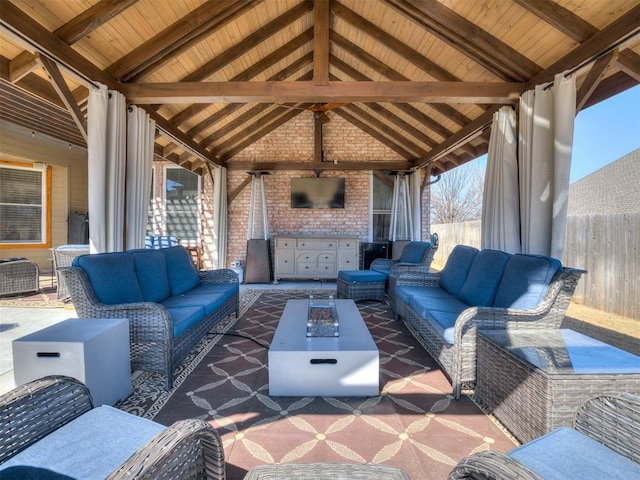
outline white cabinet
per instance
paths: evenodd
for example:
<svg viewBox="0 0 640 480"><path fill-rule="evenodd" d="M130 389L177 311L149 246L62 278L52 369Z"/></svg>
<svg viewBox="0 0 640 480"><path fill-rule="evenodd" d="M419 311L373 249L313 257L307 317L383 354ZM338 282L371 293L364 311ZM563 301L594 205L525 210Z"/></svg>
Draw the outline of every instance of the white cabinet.
<svg viewBox="0 0 640 480"><path fill-rule="evenodd" d="M274 281L284 278L296 278L313 279L336 278L339 270L357 270L359 265L359 239L354 237L325 237L277 236L274 242L275 257L274 266Z"/></svg>

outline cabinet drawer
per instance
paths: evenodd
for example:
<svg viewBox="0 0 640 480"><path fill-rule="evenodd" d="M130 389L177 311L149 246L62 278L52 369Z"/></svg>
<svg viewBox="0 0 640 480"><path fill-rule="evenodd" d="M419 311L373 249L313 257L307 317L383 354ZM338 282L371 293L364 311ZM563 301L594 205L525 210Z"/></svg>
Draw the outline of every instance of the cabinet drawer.
<svg viewBox="0 0 640 480"><path fill-rule="evenodd" d="M339 241L339 245L340 249L348 249L357 250L358 246L358 240L354 239L340 239Z"/></svg>
<svg viewBox="0 0 640 480"><path fill-rule="evenodd" d="M299 275L313 275L317 274L317 262L309 263L302 262L298 262L298 263L296 267L296 274Z"/></svg>
<svg viewBox="0 0 640 480"><path fill-rule="evenodd" d="M290 248L292 249L296 247L296 241L295 239L287 238L276 238L276 247L279 248Z"/></svg>
<svg viewBox="0 0 640 480"><path fill-rule="evenodd" d="M318 249L337 248L337 239L297 239L297 249Z"/></svg>

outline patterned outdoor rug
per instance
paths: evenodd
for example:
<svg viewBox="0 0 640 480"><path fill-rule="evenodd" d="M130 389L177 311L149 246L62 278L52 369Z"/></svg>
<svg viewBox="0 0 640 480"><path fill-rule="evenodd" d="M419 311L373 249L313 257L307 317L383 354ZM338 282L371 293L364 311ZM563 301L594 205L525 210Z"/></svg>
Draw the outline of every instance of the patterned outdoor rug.
<svg viewBox="0 0 640 480"><path fill-rule="evenodd" d="M432 360L400 323L395 321L389 306L375 302L359 302L358 306L380 351L380 396L365 398L268 397L267 349L287 300L293 298L307 298L308 292L273 291L269 292L247 291L242 294L243 313L238 321L232 319L215 329L228 335L210 333L194 350L180 368L173 391L164 393L162 380L158 375L142 374L134 382L134 394L116 406L166 425L185 418L200 418L208 421L218 429L223 439L229 479L241 478L253 466L265 463L348 462L389 464L403 467L413 479L445 479L458 460L474 452L493 449L503 451L513 448L514 443L492 419L485 415L467 396L458 401L450 399L451 386Z"/></svg>

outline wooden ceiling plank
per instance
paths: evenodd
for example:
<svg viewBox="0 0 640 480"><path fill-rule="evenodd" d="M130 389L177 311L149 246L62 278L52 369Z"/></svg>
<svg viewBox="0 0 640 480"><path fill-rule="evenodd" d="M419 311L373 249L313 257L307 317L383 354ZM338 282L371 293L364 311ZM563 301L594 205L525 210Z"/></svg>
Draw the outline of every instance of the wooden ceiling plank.
<svg viewBox="0 0 640 480"><path fill-rule="evenodd" d="M288 27L291 23L310 11L314 7L310 2L302 2L246 37L240 42L185 77L182 82L199 82L205 80L218 70L241 56L279 31Z"/></svg>
<svg viewBox="0 0 640 480"><path fill-rule="evenodd" d="M139 1L137 0L101 0L73 19L53 32L66 43L71 45L88 35Z"/></svg>
<svg viewBox="0 0 640 480"><path fill-rule="evenodd" d="M630 49L626 49L619 53L621 54L614 60L619 69L624 72L635 80L640 84L640 55L637 54Z"/></svg>
<svg viewBox="0 0 640 480"><path fill-rule="evenodd" d="M619 52L616 50L600 58L594 63L576 94L576 114L582 110L590 97L596 89L604 74L609 65L614 62Z"/></svg>
<svg viewBox="0 0 640 480"><path fill-rule="evenodd" d="M256 82L193 82L130 84L121 85L122 90L129 101L138 104L185 103L290 102L406 102L444 103L450 102L461 103L509 104L517 101L519 96L524 90L524 83L470 82L333 82L326 86L315 86L310 82Z"/></svg>
<svg viewBox="0 0 640 480"><path fill-rule="evenodd" d="M640 24L637 19L640 18L640 4L639 4L588 39L569 53L556 61L550 66L538 74L527 82L527 89L552 81L556 74L572 69L583 63L599 57L601 55L611 49L617 47L617 44L625 39L638 34L640 31Z"/></svg>
<svg viewBox="0 0 640 480"><path fill-rule="evenodd" d="M330 36L331 40L346 51L350 53L353 57L366 64L374 70L393 81L410 81L410 79L401 74L346 39L334 31L330 31ZM448 105L430 104L431 108L438 111L446 117L460 126L463 126L472 121L452 107Z"/></svg>
<svg viewBox="0 0 640 480"><path fill-rule="evenodd" d="M346 109L334 110L334 113L340 116L347 121L369 135L373 138L391 149L407 160L415 158L412 153L405 149L400 145L386 137L370 126L345 110Z"/></svg>
<svg viewBox="0 0 640 480"><path fill-rule="evenodd" d="M84 139L87 141L87 122L76 102L56 63L45 56L37 54L36 59L46 71L54 88L67 108Z"/></svg>
<svg viewBox="0 0 640 480"><path fill-rule="evenodd" d="M164 64L170 61L191 46L212 34L260 2L225 0L221 0L214 2L208 2L197 8L139 46L109 66L106 70L110 75L124 82L133 82L141 80Z"/></svg>
<svg viewBox="0 0 640 480"><path fill-rule="evenodd" d="M577 42L581 43L597 33L598 29L580 17L553 1L549 0L538 0L534 1L528 0L513 0L522 7L540 18Z"/></svg>
<svg viewBox="0 0 640 480"><path fill-rule="evenodd" d="M403 58L416 66L432 77L437 80L451 82L460 80L460 79L399 40L335 0L331 0L331 11L349 24L365 33L378 41L386 47L393 50Z"/></svg>
<svg viewBox="0 0 640 480"><path fill-rule="evenodd" d="M413 0L409 2L405 0L383 0L392 7L426 30L433 34L504 81L524 81L539 72L542 68L524 56L484 30L435 0Z"/></svg>
<svg viewBox="0 0 640 480"><path fill-rule="evenodd" d="M329 81L329 25L330 19L329 4L329 0L314 0L314 38L313 42L314 64L313 72L314 70L313 84L319 86L324 85L328 85Z"/></svg>

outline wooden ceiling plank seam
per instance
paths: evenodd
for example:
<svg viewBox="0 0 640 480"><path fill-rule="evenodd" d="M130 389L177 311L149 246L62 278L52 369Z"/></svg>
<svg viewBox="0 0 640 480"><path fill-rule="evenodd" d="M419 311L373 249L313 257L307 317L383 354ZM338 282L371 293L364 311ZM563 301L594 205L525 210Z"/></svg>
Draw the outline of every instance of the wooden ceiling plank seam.
<svg viewBox="0 0 640 480"><path fill-rule="evenodd" d="M286 44L232 79L232 81L246 81L251 79L287 56L312 39L313 32L310 28L309 30ZM310 52L303 57L279 72L268 79L268 81L279 81L287 78L298 70L312 61L314 53ZM195 104L184 110L175 116L171 118L170 122L177 126L187 121L194 115L204 110L208 107ZM188 133L191 137L196 135L216 121L211 121L211 117L204 120L199 124L191 128Z"/></svg>
<svg viewBox="0 0 640 480"><path fill-rule="evenodd" d="M239 143L234 147L229 150L224 152L220 157L226 161L227 161L234 156L255 142L301 113L302 110L298 111L281 107L277 107L284 111L280 118L276 119L265 125L261 125L258 129L254 123L254 133L245 137L243 141ZM304 107L311 106L310 105L304 105Z"/></svg>
<svg viewBox="0 0 640 480"><path fill-rule="evenodd" d="M218 56L185 77L181 82L195 82L204 81L214 73L223 67L241 56L265 40L281 30L287 28L289 24L296 20L310 11L313 7L310 2L302 2L262 27L247 36L241 41Z"/></svg>
<svg viewBox="0 0 640 480"><path fill-rule="evenodd" d="M556 61L550 66L538 74L527 82L527 90L539 85L553 81L555 75L578 67L586 62L592 61L612 49L617 48L618 44L628 38L636 36L640 33L640 24L638 20L640 16L640 3L581 44L566 55Z"/></svg>
<svg viewBox="0 0 640 480"><path fill-rule="evenodd" d="M629 49L624 49L620 54L615 60L615 62L619 69L640 83L640 55L636 54L636 53Z"/></svg>
<svg viewBox="0 0 640 480"><path fill-rule="evenodd" d="M329 0L314 0L314 28L313 51L314 56L313 77L313 84L320 86L329 84L329 37L330 19Z"/></svg>
<svg viewBox="0 0 640 480"><path fill-rule="evenodd" d="M479 27L435 0L415 0L410 3L405 0L384 0L384 2L395 9L426 30L430 32L499 78L504 81L524 81L543 69L535 63L483 29Z"/></svg>
<svg viewBox="0 0 640 480"><path fill-rule="evenodd" d="M194 82L125 84L120 87L130 102L142 105L162 103L199 103L276 102L284 101L305 102L362 102L366 101L444 103L452 102L459 103L509 104L516 102L523 91L525 84L513 82L508 83L490 82L420 82L416 81L402 82L332 82L326 86L315 86L310 82L285 81L281 82L255 82Z"/></svg>
<svg viewBox="0 0 640 480"><path fill-rule="evenodd" d="M340 116L345 120L369 135L379 142L397 153L406 160L409 161L415 158L412 153L394 141L385 136L358 118L348 112L344 109L334 110L334 113Z"/></svg>
<svg viewBox="0 0 640 480"><path fill-rule="evenodd" d="M363 50L336 32L332 30L330 34L332 41L359 60L365 63L377 72L394 81L410 81L410 79L401 74ZM448 105L444 105L430 104L431 107L462 127L472 120L459 112L454 108Z"/></svg>
<svg viewBox="0 0 640 480"><path fill-rule="evenodd" d="M181 18L106 68L109 74L123 82L133 82L141 80L198 42L222 28L234 19L259 3L244 0L239 2L232 0L220 0L216 2L208 2L195 9L189 14Z"/></svg>
<svg viewBox="0 0 640 480"><path fill-rule="evenodd" d="M54 88L67 108L71 116L78 128L86 142L88 138L87 122L86 119L80 110L56 63L49 59L48 57L37 54L36 56L37 60L46 71Z"/></svg>
<svg viewBox="0 0 640 480"><path fill-rule="evenodd" d="M598 32L597 28L557 3L550 0L537 0L533 2L530 0L512 0L522 7L543 20L561 32L579 43L582 43Z"/></svg>
<svg viewBox="0 0 640 480"><path fill-rule="evenodd" d="M335 0L331 0L331 11L354 27L362 31L382 44L386 47L394 51L403 58L416 66L435 79L442 81L459 81L460 79L410 47L369 21Z"/></svg>
<svg viewBox="0 0 640 480"><path fill-rule="evenodd" d="M582 110L590 97L596 89L599 83L602 79L605 71L616 59L619 51L615 50L597 60L592 66L580 87L576 93L576 114Z"/></svg>

